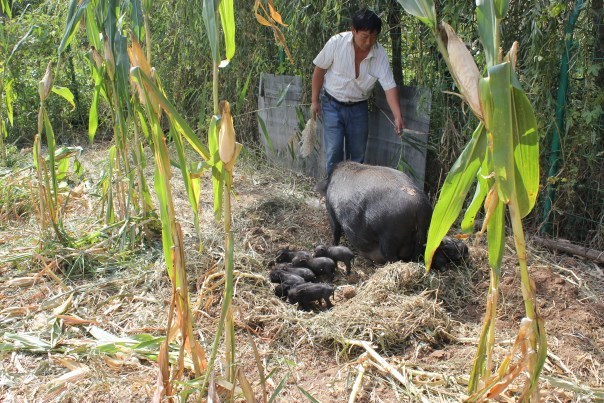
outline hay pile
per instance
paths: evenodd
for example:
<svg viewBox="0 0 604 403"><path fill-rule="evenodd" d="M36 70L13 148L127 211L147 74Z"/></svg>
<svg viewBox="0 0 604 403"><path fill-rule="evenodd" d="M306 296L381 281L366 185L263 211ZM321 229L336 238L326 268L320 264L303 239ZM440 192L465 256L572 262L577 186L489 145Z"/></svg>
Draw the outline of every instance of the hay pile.
<svg viewBox="0 0 604 403"><path fill-rule="evenodd" d="M421 340L434 345L449 339L450 323L445 310L436 300L433 292L425 290L429 279L424 273L424 268L418 264L397 262L380 268L366 283L357 290L356 296L346 301L337 301L335 307L331 310L315 316L302 323L308 333L321 342L331 343L336 342L341 343L348 339L358 339L374 343L390 351L402 348L411 339Z"/></svg>

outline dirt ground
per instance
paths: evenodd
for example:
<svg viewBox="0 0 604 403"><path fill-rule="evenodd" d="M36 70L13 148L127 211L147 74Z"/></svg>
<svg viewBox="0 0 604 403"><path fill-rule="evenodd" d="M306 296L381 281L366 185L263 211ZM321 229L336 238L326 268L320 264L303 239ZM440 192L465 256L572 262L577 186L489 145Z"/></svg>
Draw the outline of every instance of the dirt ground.
<svg viewBox="0 0 604 403"><path fill-rule="evenodd" d="M426 274L419 263L377 266L358 256L351 275L346 276L341 265L335 280L335 307L331 310L301 311L275 297L267 273L278 249L285 247L309 250L319 243L330 244L329 224L322 201L313 189L314 181L249 158L237 166L234 177L233 224L235 239L235 315L237 363L253 387L257 401L262 401L260 368L266 377L265 392L281 401L347 402L360 371L365 371L355 401L368 402L419 401L461 401L466 398L467 384L483 319L489 279L486 243L473 237L468 241L471 257L464 265ZM162 260L160 239L142 244L137 251L109 253L103 250L41 251L35 247L39 237L35 215L31 212L0 222L0 401L7 402L75 401L80 402L150 402L157 377L155 341L148 341L148 350L128 348L124 342L143 335L165 336L171 289ZM534 246L527 234L530 272L536 286L540 313L545 321L549 352L540 383L543 402L591 402L600 399L604 392L604 275L600 265L571 256L559 254ZM187 245L187 273L196 334L209 353L220 314L223 281L219 273L224 257L224 243L220 225L213 222L209 178L203 184L201 237L196 233L185 192L176 173L173 179L177 210ZM516 337L524 309L513 243L508 239L501 278L494 363L501 363ZM69 199L65 224L68 231L84 233L94 227L101 205L91 185ZM403 382L388 372L386 366L349 339L362 336L383 360L402 374ZM224 354L221 346L215 370L214 391L224 400ZM102 165L107 150L99 148L83 152L88 170ZM500 401L515 401L522 384L514 382ZM199 386L188 370L178 390ZM396 277L385 291L367 296L390 279Z"/></svg>

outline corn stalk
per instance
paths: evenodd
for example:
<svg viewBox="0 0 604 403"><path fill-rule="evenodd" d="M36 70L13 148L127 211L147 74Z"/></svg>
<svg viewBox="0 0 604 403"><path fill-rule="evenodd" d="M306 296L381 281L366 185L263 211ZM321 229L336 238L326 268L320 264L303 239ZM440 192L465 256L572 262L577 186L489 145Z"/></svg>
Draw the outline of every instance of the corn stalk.
<svg viewBox="0 0 604 403"><path fill-rule="evenodd" d="M127 49L127 38L122 32L123 19L117 16L128 13L132 16L132 31L138 35L142 35L142 4L138 1L118 5L117 0L89 1L71 0L65 32L58 50L59 57L74 39L79 23L84 20L90 49L89 60L95 87L89 115L89 140L93 142L98 126L98 114L99 100L103 99L109 105L112 115L115 148L111 148L108 160L108 168L102 181L103 197L103 208L100 212L108 226L120 220L126 226L137 216L148 217L153 209L149 189L144 176L145 161L138 128L133 117L135 113L130 100L129 71L130 67ZM134 243L138 234L132 231L124 231L119 235L120 249Z"/></svg>
<svg viewBox="0 0 604 403"><path fill-rule="evenodd" d="M509 384L525 370L530 374L520 399L538 401L537 382L546 357L546 337L543 321L538 315L534 286L528 273L524 233L521 221L534 207L539 185L538 136L534 111L519 82L515 70L518 45L514 44L505 58L500 55L500 23L509 8L509 0L478 0L476 9L479 32L487 64L487 77L482 77L470 53L449 25L444 22L438 25L433 0L398 0L405 10L415 16L432 30L439 49L464 99L480 122L472 137L447 176L434 211L425 252L426 265L429 270L434 252L459 215L471 186L477 181L475 194L464 215L461 228L468 233L473 231L475 217L481 206L485 208L485 220L480 234L487 232L490 272L490 285L487 297L487 310L468 387L471 401L497 397ZM506 358L495 374L492 353L494 342L498 289L505 243L504 215L506 206L509 213L520 270L521 288L525 306L526 317L521 326L514 349L520 349L522 356L516 364L511 363L513 354Z"/></svg>
<svg viewBox="0 0 604 403"><path fill-rule="evenodd" d="M129 51L132 64L131 75L139 97L140 105L135 106L140 110L141 125L148 125L155 159L155 190L158 196L162 229L162 240L168 275L173 285L173 294L169 312L168 335L162 345L158 359L160 367L157 386L153 401L161 401L162 397L173 393L173 382L181 379L184 372L184 353L188 353L193 361L195 376L200 378L208 366L204 349L195 338L193 331L193 321L188 293L184 247L181 227L176 218L170 181L171 175L171 162L165 136L160 124L160 117L165 112L168 116L171 128L179 144L179 151L184 161L184 151L180 150L183 145L182 138L186 139L204 160L209 158L209 152L199 141L192 130L165 97L159 78L150 67L138 42L132 36L132 45ZM168 356L169 344L178 333L181 337L181 345L179 357L170 377ZM181 167L188 191L197 197L194 204L197 205L199 193L193 190L192 179L185 163ZM175 312L177 321L172 324Z"/></svg>

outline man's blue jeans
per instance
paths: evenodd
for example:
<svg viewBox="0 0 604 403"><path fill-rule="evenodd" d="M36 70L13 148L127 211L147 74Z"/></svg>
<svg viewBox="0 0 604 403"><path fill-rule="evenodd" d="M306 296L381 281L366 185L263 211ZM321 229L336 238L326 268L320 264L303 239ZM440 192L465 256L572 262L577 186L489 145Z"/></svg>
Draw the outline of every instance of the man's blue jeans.
<svg viewBox="0 0 604 403"><path fill-rule="evenodd" d="M323 141L326 152L326 166L327 174L329 175L337 163L343 161L344 159L362 163L364 159L368 134L368 105L366 101L350 106L344 105L330 99L323 93L321 95L321 112L323 123Z"/></svg>

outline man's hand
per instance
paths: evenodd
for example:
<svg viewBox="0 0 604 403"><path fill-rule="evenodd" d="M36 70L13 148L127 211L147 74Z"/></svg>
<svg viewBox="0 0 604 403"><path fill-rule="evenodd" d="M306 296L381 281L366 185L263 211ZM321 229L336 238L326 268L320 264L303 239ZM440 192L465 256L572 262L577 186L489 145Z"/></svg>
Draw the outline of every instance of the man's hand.
<svg viewBox="0 0 604 403"><path fill-rule="evenodd" d="M395 117L394 125L395 127L395 132L397 135L401 135L404 129L406 128L404 120L402 117Z"/></svg>
<svg viewBox="0 0 604 403"><path fill-rule="evenodd" d="M311 105L311 110L314 116L318 118L319 117L321 116L321 105L319 100L315 100L317 101L313 101Z"/></svg>

